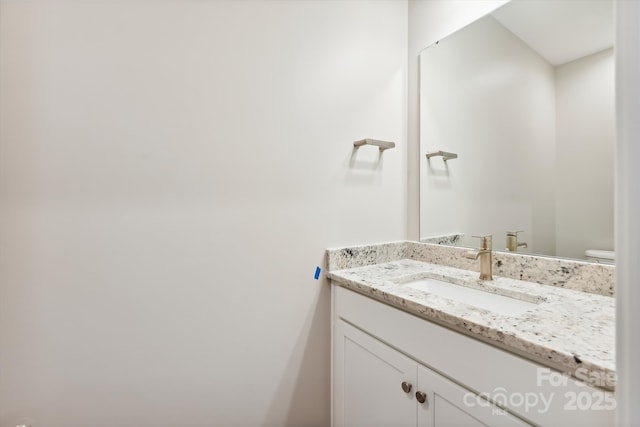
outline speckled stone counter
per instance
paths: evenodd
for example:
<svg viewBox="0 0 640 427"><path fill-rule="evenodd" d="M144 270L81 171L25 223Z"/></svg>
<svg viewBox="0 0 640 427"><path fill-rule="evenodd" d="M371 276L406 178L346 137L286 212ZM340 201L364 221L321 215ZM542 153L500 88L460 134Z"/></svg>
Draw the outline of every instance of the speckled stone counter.
<svg viewBox="0 0 640 427"><path fill-rule="evenodd" d="M613 296L615 292L614 283L615 266L557 258L502 252L493 252L493 271L494 275L602 295ZM380 244L356 246L346 248L328 249L326 253L326 270L332 271L403 259L409 259L474 271L479 271L479 262L463 257L469 249L442 245L409 241L400 241Z"/></svg>
<svg viewBox="0 0 640 427"><path fill-rule="evenodd" d="M593 385L608 389L614 389L615 367L614 343L615 329L615 302L612 296L614 267L558 259L503 253L494 253L494 281L479 281L476 271L478 262L461 257L464 249L412 242L395 242L386 244L327 250L327 277L342 286L396 307L410 313L453 329L572 375ZM406 282L423 278L433 278L508 296L512 295L538 304L520 314L507 315L409 287ZM536 276L536 282L529 281L531 276Z"/></svg>

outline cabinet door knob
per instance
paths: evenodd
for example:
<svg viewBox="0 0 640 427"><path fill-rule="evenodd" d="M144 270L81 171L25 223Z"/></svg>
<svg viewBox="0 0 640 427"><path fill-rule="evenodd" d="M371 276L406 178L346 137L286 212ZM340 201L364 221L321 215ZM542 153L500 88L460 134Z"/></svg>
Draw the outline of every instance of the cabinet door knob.
<svg viewBox="0 0 640 427"><path fill-rule="evenodd" d="M417 401L422 404L423 403L425 403L427 399L427 394L421 391L417 391L415 394Z"/></svg>
<svg viewBox="0 0 640 427"><path fill-rule="evenodd" d="M409 383L405 381L401 383L402 389L405 393L410 393L412 388L412 384Z"/></svg>

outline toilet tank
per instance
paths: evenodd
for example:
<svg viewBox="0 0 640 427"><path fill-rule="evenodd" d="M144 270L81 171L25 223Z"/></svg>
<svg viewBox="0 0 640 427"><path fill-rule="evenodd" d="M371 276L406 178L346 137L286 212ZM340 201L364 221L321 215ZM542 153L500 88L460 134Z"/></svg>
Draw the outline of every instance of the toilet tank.
<svg viewBox="0 0 640 427"><path fill-rule="evenodd" d="M604 264L615 264L615 251L604 250L590 249L585 251L585 256L587 260Z"/></svg>

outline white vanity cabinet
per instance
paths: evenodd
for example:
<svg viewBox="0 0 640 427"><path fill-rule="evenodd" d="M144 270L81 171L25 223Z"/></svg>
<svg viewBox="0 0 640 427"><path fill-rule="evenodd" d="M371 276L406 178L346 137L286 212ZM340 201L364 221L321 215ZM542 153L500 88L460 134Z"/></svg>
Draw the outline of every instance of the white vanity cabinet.
<svg viewBox="0 0 640 427"><path fill-rule="evenodd" d="M531 361L344 288L332 283L332 426L337 427L370 426L418 426L422 427L459 426L614 426L615 401L612 393L597 389L548 369ZM590 406L572 407L579 400L584 403L588 398ZM500 408L489 401L500 402Z"/></svg>
<svg viewBox="0 0 640 427"><path fill-rule="evenodd" d="M334 358L334 369L338 374L334 376L336 394L334 395L335 411L334 426L382 426L415 427L417 422L416 403L415 395L417 380L416 362L341 320L335 326L335 352L341 356Z"/></svg>
<svg viewBox="0 0 640 427"><path fill-rule="evenodd" d="M338 320L335 326L334 393L334 426L396 426L400 427L487 426L525 426L529 425L488 402L481 406L477 404L477 396L460 386L342 320Z"/></svg>
<svg viewBox="0 0 640 427"><path fill-rule="evenodd" d="M531 425L510 414L450 380L423 366L418 365L418 380L417 384L420 391L426 395L426 400L418 407L418 427L428 427L463 426L467 427L486 426L522 427Z"/></svg>

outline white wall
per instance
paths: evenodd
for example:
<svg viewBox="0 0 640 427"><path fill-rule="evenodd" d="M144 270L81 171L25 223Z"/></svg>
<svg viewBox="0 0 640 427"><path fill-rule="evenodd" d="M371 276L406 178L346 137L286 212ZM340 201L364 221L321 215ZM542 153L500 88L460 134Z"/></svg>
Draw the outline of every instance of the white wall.
<svg viewBox="0 0 640 427"><path fill-rule="evenodd" d="M556 255L571 258L583 258L586 249L614 250L614 221L613 217L614 195L615 109L615 74L614 54L611 48L556 67L556 108L557 122L556 145L556 177L555 181L556 197Z"/></svg>
<svg viewBox="0 0 640 427"><path fill-rule="evenodd" d="M329 291L325 282L312 280L317 265L322 265L324 247L401 239L406 236L405 161L407 3L402 1L106 1L1 1L0 6L0 392L0 425L67 426L328 425L329 416ZM367 137L396 141L397 147L378 158L377 150L366 146L352 153L352 141Z"/></svg>
<svg viewBox="0 0 640 427"><path fill-rule="evenodd" d="M419 57L420 51L502 5L509 0L453 0L441 1L419 0L409 0L408 75L408 110L407 149L408 153L407 170L407 190L408 238L418 241L420 230L420 219L419 206L420 200L419 187L420 161L420 153L419 80Z"/></svg>
<svg viewBox="0 0 640 427"><path fill-rule="evenodd" d="M494 236L494 248L504 251L507 231L522 230L521 240L528 242L528 251L553 254L555 226L554 218L555 116L554 70L552 66L491 16L487 16L421 52L421 113L420 226L421 238L462 232L466 235L462 245L477 246L479 242L472 235L489 234ZM438 149L457 153L459 157L446 163L440 157L426 161L425 153Z"/></svg>
<svg viewBox="0 0 640 427"><path fill-rule="evenodd" d="M616 369L618 380L616 389L617 403L617 427L640 426L640 366L637 361L640 350L640 335L637 328L640 323L640 286L640 262L640 220L640 169L638 165L640 154L640 80L640 1L616 0L616 42L615 46L616 90L616 207L615 211L616 263Z"/></svg>

